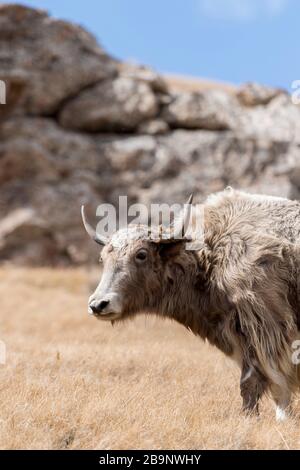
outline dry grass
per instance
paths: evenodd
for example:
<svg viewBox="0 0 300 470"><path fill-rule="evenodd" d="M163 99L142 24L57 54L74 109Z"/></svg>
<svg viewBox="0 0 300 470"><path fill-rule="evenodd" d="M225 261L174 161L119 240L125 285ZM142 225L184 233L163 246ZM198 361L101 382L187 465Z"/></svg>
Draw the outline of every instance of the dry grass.
<svg viewBox="0 0 300 470"><path fill-rule="evenodd" d="M84 270L30 270L2 268L0 272L1 324L1 338L7 344L7 365L0 366L1 378L0 396L1 404L0 448L9 448L130 449L135 448L168 449L216 449L275 449L298 448L300 435L299 417L280 425L275 422L271 403L267 399L263 402L261 419L247 418L241 415L238 385L238 372L233 364L216 351L196 338L179 326L142 316L135 321L113 327L89 317L86 312L86 299L92 283ZM296 401L295 408L299 413L300 405Z"/></svg>
<svg viewBox="0 0 300 470"><path fill-rule="evenodd" d="M222 90L231 94L235 93L237 90L237 86L229 83L221 82L207 79L192 77L181 75L169 74L165 74L164 78L172 91L177 92L186 92L203 91L215 89Z"/></svg>

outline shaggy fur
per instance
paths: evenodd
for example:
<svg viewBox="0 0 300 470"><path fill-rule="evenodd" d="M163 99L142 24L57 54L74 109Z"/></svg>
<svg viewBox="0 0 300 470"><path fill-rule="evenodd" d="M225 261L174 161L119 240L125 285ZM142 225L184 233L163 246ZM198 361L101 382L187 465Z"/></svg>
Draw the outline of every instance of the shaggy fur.
<svg viewBox="0 0 300 470"><path fill-rule="evenodd" d="M222 351L237 362L241 369L241 392L244 409L251 412L258 410L258 401L264 392L269 392L282 412L288 408L291 394L298 386L297 368L292 361L292 342L297 339L300 322L299 303L298 260L300 228L300 204L286 199L252 195L230 189L209 197L200 213L194 212L192 217L203 217L203 245L196 251L186 250L185 241L164 242L153 242L147 238L147 229L132 227L129 237L117 232L103 249L104 273L111 272L104 291L100 284L91 299L95 300L109 291L117 292L122 300L122 310L117 319L124 319L145 311L174 319ZM147 260L142 263L136 263L135 254L142 249L147 251Z"/></svg>

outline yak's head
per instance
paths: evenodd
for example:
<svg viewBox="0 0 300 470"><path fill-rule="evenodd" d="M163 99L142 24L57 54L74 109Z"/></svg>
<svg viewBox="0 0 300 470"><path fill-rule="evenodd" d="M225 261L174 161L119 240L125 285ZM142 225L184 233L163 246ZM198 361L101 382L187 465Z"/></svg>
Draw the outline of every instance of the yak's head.
<svg viewBox="0 0 300 470"><path fill-rule="evenodd" d="M113 321L126 318L142 311L148 312L162 310L162 304L166 302L167 292L173 289L180 289L180 284L184 275L184 265L187 254L186 247L187 238L183 236L184 228L188 226L190 215L192 198L191 196L180 218L168 230L158 227L155 234L152 228L150 236L148 226L142 225L133 225L115 232L110 239L106 239L94 230L85 218L84 207L82 207L82 216L85 229L93 240L102 246L101 259L103 266L102 277L98 286L89 299L88 306L89 312L100 319Z"/></svg>

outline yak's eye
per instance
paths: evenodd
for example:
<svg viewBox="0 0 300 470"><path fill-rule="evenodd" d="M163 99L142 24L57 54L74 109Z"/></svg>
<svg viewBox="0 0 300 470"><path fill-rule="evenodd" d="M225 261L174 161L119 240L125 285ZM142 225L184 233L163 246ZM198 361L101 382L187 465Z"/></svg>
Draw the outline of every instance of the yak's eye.
<svg viewBox="0 0 300 470"><path fill-rule="evenodd" d="M148 254L146 250L144 249L142 249L138 251L135 256L136 261L140 263L146 260L148 256Z"/></svg>
<svg viewBox="0 0 300 470"><path fill-rule="evenodd" d="M99 263L102 264L103 263L103 259L101 255L99 258Z"/></svg>

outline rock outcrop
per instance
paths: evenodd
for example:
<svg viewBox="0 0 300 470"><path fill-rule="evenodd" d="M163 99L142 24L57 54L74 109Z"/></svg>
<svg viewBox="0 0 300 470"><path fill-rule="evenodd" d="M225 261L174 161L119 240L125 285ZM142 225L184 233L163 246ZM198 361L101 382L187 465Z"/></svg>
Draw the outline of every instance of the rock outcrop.
<svg viewBox="0 0 300 470"><path fill-rule="evenodd" d="M62 126L71 129L92 132L110 131L111 132L127 132L134 131L141 122L155 117L158 113L158 100L148 84L141 82L137 79L124 77L116 77L118 78L105 80L98 84L85 90L76 97L70 100L61 109L58 120Z"/></svg>
<svg viewBox="0 0 300 470"><path fill-rule="evenodd" d="M0 80L5 81L7 93L6 104L0 104L0 260L34 264L81 263L94 254L94 248L87 240L80 218L80 205L85 204L92 214L99 203L106 202L118 203L118 195L128 195L130 202L183 202L193 190L199 202L208 194L230 185L251 191L300 198L300 107L293 104L289 95L284 91L255 84L248 84L233 90L219 88L175 91L166 78L146 67L123 63L105 53L90 34L78 26L50 18L45 12L21 6L5 5L0 7Z"/></svg>
<svg viewBox="0 0 300 470"><path fill-rule="evenodd" d="M116 75L116 62L105 54L93 37L80 27L66 22L52 19L43 11L14 5L0 6L0 38L1 78L12 84L18 81L22 90L21 104L25 113L36 115L52 115L57 112L64 101L76 95L84 88Z"/></svg>

